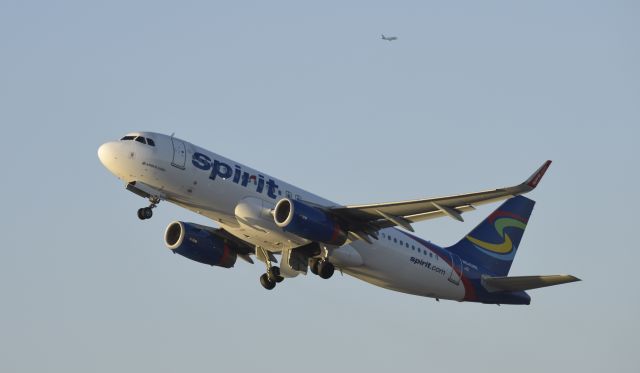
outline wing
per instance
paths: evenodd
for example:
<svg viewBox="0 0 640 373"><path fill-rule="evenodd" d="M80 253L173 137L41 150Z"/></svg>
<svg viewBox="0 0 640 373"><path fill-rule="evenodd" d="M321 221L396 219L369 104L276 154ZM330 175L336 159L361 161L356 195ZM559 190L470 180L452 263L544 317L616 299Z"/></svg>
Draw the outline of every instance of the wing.
<svg viewBox="0 0 640 373"><path fill-rule="evenodd" d="M346 223L349 228L350 239L362 239L369 242L368 236L376 237L379 229L395 226L400 226L412 232L411 223L429 219L447 216L463 222L462 213L475 209L475 206L507 199L533 190L537 185L552 162L549 160L544 163L534 174L521 184L509 187L472 193L424 199L388 203L339 207L329 209L330 213Z"/></svg>

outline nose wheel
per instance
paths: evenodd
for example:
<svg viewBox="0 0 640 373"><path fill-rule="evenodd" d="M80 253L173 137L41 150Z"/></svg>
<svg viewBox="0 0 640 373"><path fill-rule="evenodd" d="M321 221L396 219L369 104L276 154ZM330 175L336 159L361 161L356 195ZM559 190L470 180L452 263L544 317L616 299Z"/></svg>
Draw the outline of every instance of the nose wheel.
<svg viewBox="0 0 640 373"><path fill-rule="evenodd" d="M142 208L138 209L137 214L137 215L140 220L144 220L149 219L153 216L153 212L151 208L149 207L145 207L147 208Z"/></svg>
<svg viewBox="0 0 640 373"><path fill-rule="evenodd" d="M152 209L156 207L160 203L160 199L156 197L151 197L150 199L149 197L150 205L147 207L138 209L137 214L137 215L140 220L144 220L149 219L153 216L153 211Z"/></svg>

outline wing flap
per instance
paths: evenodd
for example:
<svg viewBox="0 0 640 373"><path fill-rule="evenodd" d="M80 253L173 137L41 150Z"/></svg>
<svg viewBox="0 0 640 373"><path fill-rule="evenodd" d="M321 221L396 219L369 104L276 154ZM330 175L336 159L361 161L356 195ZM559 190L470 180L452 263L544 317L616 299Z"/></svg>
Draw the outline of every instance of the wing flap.
<svg viewBox="0 0 640 373"><path fill-rule="evenodd" d="M539 276L525 276L503 277L498 277L484 276L481 281L483 286L490 292L509 291L521 291L563 284L582 280L572 275L541 275Z"/></svg>

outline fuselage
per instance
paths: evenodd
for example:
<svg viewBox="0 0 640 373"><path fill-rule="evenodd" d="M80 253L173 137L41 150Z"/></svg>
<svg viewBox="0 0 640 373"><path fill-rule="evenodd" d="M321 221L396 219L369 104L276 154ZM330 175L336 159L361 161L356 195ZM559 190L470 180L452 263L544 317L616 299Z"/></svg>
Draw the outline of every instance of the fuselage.
<svg viewBox="0 0 640 373"><path fill-rule="evenodd" d="M135 132L127 135L122 140L105 143L99 149L99 158L106 168L127 184L133 183L157 192L159 197L214 220L224 229L239 239L278 254L285 248L297 247L309 243L304 239L284 231L275 224L271 213L278 200L287 197L326 207L334 207L339 205L264 173L172 136L149 132ZM467 262L443 248L396 228L387 228L380 231L377 238L370 243L360 240L350 241L332 251L328 259L343 272L380 287L411 294L436 298L494 303L528 303L529 299L525 293L508 295L492 301L492 294L480 294L481 270L472 263Z"/></svg>

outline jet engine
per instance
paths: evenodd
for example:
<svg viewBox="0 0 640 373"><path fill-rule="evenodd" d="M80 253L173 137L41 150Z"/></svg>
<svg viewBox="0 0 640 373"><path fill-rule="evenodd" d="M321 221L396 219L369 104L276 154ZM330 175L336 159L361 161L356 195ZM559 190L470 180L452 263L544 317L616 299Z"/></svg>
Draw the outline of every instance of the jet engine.
<svg viewBox="0 0 640 373"><path fill-rule="evenodd" d="M286 232L292 233L308 240L334 245L342 245L346 241L347 233L335 219L326 212L320 208L312 206L300 201L287 198L284 198L277 203L274 209L274 219L277 226L281 228Z"/></svg>
<svg viewBox="0 0 640 373"><path fill-rule="evenodd" d="M164 236L165 245L174 252L192 260L205 264L227 268L233 267L237 258L237 251L232 247L233 243L227 241L222 237L216 234L213 228L206 227L191 223L177 221L172 223L167 227Z"/></svg>

